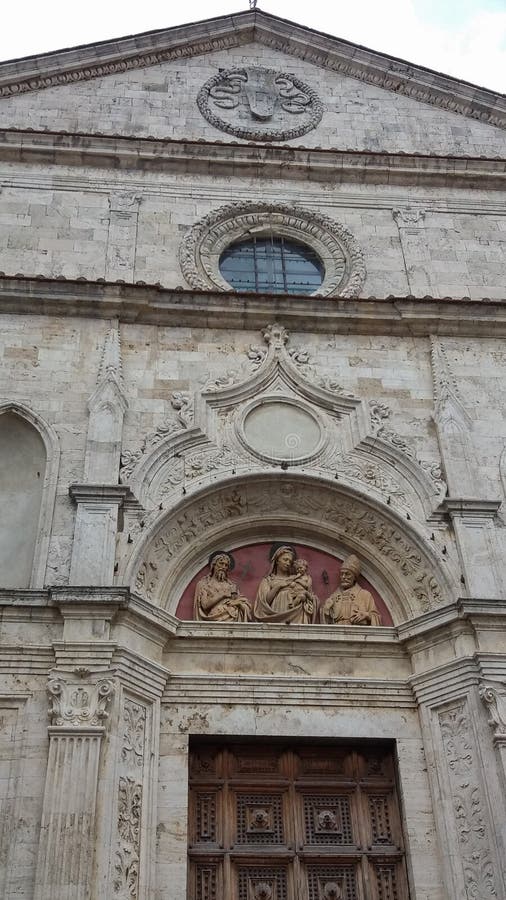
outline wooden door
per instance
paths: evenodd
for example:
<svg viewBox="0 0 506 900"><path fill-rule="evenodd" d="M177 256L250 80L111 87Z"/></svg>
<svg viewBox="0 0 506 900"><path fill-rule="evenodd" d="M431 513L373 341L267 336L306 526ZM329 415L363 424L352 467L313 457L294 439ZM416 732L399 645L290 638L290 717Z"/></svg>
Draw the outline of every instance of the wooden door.
<svg viewBox="0 0 506 900"><path fill-rule="evenodd" d="M392 751L384 746L367 744L351 746L269 745L252 743L248 745L194 746L190 761L189 853L190 865L188 900L408 900L402 836Z"/></svg>

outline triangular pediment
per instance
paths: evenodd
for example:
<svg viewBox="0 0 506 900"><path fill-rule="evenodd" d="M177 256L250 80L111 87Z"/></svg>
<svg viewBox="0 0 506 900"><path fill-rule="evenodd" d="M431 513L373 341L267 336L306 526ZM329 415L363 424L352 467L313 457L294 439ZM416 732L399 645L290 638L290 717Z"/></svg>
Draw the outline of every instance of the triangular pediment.
<svg viewBox="0 0 506 900"><path fill-rule="evenodd" d="M460 114L498 128L506 128L506 98L502 95L325 34L255 9L191 24L6 62L0 65L0 98L17 97L35 91L67 86L157 66L194 57L229 51L254 43L269 48L271 54L280 53L372 86L454 113Z"/></svg>

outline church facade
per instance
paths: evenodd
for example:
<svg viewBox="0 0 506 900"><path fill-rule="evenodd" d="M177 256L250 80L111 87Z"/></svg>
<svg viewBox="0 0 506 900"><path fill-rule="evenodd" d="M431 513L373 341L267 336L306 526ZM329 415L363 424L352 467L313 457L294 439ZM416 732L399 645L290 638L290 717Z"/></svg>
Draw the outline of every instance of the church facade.
<svg viewBox="0 0 506 900"><path fill-rule="evenodd" d="M506 896L506 540L504 498L506 487L506 300L506 99L500 95L253 10L198 23L0 64L0 587L2 676L0 730L0 895L7 900L495 900Z"/></svg>

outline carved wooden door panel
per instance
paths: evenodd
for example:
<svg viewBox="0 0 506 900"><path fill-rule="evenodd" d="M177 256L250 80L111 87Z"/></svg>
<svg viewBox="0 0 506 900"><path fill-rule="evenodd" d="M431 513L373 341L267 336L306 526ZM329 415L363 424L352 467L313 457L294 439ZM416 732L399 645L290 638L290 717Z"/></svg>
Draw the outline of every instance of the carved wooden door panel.
<svg viewBox="0 0 506 900"><path fill-rule="evenodd" d="M189 855L190 859L189 900L408 900L402 834L391 750L381 746L299 746L231 745L213 747L203 744L193 750L190 761Z"/></svg>

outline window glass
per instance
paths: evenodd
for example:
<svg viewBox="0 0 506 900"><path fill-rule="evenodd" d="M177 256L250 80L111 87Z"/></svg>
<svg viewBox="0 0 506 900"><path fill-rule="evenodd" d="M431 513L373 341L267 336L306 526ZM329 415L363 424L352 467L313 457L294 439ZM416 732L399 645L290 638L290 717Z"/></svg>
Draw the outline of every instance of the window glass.
<svg viewBox="0 0 506 900"><path fill-rule="evenodd" d="M261 237L235 243L225 250L220 259L220 271L223 277L235 290L272 293L311 294L321 286L324 276L324 267L318 255L308 246L287 240L282 237Z"/></svg>

